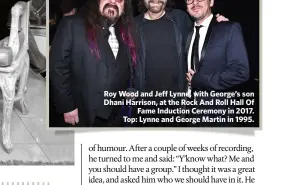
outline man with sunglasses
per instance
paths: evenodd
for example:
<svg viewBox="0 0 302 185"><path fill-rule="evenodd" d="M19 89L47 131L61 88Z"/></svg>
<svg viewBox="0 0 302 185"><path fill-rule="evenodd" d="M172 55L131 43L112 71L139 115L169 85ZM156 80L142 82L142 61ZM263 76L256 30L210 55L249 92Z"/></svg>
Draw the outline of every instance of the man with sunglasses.
<svg viewBox="0 0 302 185"><path fill-rule="evenodd" d="M247 53L240 25L237 23L229 21L225 22L217 22L213 17L211 8L214 6L214 0L186 0L187 7L187 11L195 21L195 26L189 35L186 47L188 74L187 72L188 90L189 94L192 94L191 99L200 100L202 99L201 97L194 97L194 92L203 91L207 92L216 91L232 91L236 86L245 82L249 79L249 65ZM215 126L229 126L224 119L216 120L217 116L222 116L226 118L234 115L224 115L210 115L202 114L192 115L202 118L198 126L213 126L212 120L215 120ZM219 99L212 97L208 92L208 96L203 98L204 102L212 102L213 100L214 105L206 105L194 106L201 109L228 109L230 105L221 106L216 103L220 100L225 100L224 96ZM223 121L221 123L217 124L219 121Z"/></svg>
<svg viewBox="0 0 302 185"><path fill-rule="evenodd" d="M120 127L125 126L121 115L122 110L122 106L104 105L105 98L115 101L121 100L117 91L124 91L128 89L130 81L130 86L134 85L134 73L133 67L138 61L135 34L135 30L131 2L130 0L88 0L76 15L64 17L60 23L50 51L50 88L56 104L56 111L63 114L64 120L68 126L95 127ZM106 97L106 92L117 93L117 96Z"/></svg>
<svg viewBox="0 0 302 185"><path fill-rule="evenodd" d="M172 9L172 0L139 0L139 10L141 14L135 18L138 32L140 37L141 53L142 59L140 68L143 72L143 85L144 91L149 92L163 91L182 92L186 92L186 74L185 45L187 37L193 26L193 23L187 13L177 9ZM179 126L174 123L154 123L144 124L144 126ZM174 115L164 115L154 114L153 116L157 118L160 117L170 117ZM219 15L217 17L217 21L229 20ZM157 98L158 101L163 100L169 101L169 97ZM180 106L161 107L164 108L174 109ZM149 109L156 109L156 107L149 106L142 108ZM146 115L146 117L151 117L151 115ZM156 98L149 98L153 100Z"/></svg>

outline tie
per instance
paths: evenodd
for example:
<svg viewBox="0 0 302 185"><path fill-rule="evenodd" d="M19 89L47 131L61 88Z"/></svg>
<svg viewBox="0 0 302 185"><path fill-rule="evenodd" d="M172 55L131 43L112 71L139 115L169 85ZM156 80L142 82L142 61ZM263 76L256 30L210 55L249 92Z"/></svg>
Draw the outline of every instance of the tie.
<svg viewBox="0 0 302 185"><path fill-rule="evenodd" d="M118 52L119 46L119 44L115 34L115 29L112 25L110 28L109 26L110 35L108 41L109 44L111 48L115 58L116 58Z"/></svg>
<svg viewBox="0 0 302 185"><path fill-rule="evenodd" d="M198 50L199 42L200 35L199 33L199 29L203 26L195 26L196 30L196 32L195 39L194 39L192 52L191 59L191 69L194 71L196 71L196 67L199 61L199 48Z"/></svg>

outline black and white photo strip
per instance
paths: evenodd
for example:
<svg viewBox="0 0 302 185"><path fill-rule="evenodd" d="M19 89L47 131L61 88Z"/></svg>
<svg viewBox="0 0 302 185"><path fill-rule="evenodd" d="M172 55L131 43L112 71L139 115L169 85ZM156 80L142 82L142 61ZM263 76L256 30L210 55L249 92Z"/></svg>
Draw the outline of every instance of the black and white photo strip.
<svg viewBox="0 0 302 185"><path fill-rule="evenodd" d="M55 128L100 127L255 127L260 127L259 114L260 110L259 45L259 1L223 0L49 0L49 43L50 47L49 60L49 127Z"/></svg>
<svg viewBox="0 0 302 185"><path fill-rule="evenodd" d="M0 150L0 165L74 165L74 131L55 131L49 129L46 112L47 108L46 93L46 74L47 64L46 59L48 50L47 26L46 22L47 14L46 0L0 0L0 85L1 89L0 114L1 124L0 131L1 135L0 140L1 145Z"/></svg>

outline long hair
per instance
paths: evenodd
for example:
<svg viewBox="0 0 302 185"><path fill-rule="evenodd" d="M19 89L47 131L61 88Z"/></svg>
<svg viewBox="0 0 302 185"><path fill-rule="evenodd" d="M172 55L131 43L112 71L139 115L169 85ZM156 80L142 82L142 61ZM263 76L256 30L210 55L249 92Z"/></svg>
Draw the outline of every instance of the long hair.
<svg viewBox="0 0 302 185"><path fill-rule="evenodd" d="M99 34L102 30L102 23L104 23L104 18L99 11L99 0L88 0L78 12L85 18L86 24L86 38L89 45L90 52L98 59L102 58L101 57L100 48L98 47L97 40ZM132 10L131 0L124 0L124 12L119 19L120 23L120 32L115 34L120 34L121 37L126 46L127 46L131 56L133 64L135 64L137 57L137 46L134 33L135 33L134 20Z"/></svg>
<svg viewBox="0 0 302 185"><path fill-rule="evenodd" d="M144 0L137 0L138 2L138 9L139 13L144 13L148 10L147 9L145 6ZM174 4L173 0L167 0L166 6L165 7L165 11L169 11L173 8Z"/></svg>

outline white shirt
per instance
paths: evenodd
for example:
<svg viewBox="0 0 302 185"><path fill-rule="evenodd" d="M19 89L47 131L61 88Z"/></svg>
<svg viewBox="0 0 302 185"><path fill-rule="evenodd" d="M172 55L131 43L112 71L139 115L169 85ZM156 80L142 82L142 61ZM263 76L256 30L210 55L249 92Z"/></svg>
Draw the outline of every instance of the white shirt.
<svg viewBox="0 0 302 185"><path fill-rule="evenodd" d="M205 38L207 33L208 28L213 17L213 14L210 15L210 16L205 19L201 25L203 26L199 29L199 33L200 35L198 48L199 58L200 60L200 54L203 47ZM187 65L188 63L188 70L192 69L191 68L191 59L193 43L195 38L196 33L196 29L194 26L194 31L192 37L188 52ZM188 86L188 92L187 90L188 96L189 97L191 97L191 90ZM196 22L195 21L195 26L197 26Z"/></svg>
<svg viewBox="0 0 302 185"><path fill-rule="evenodd" d="M112 26L109 27L110 35L108 39L109 44L111 48L115 58L117 57L117 55L119 48L119 44L115 34L115 28Z"/></svg>

